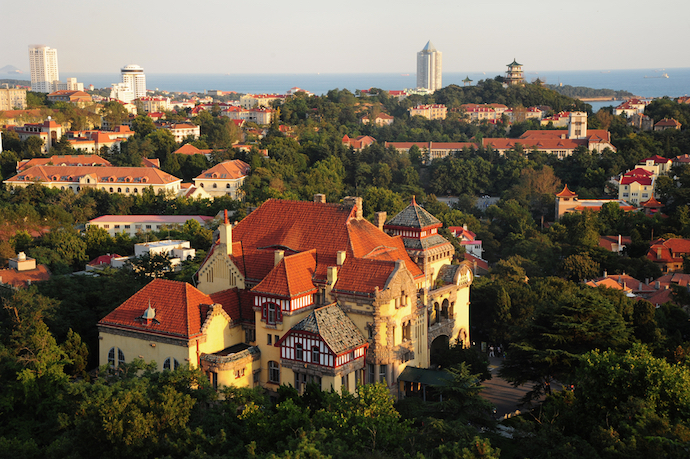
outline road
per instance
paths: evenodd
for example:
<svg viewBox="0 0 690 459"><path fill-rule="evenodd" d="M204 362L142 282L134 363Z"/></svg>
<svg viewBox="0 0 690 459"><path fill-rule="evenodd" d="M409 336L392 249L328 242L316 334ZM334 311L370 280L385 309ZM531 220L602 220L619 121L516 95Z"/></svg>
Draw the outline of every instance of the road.
<svg viewBox="0 0 690 459"><path fill-rule="evenodd" d="M488 400L496 406L496 418L499 419L518 410L530 409L528 406L520 407L518 406L520 399L532 388L529 384L518 387L514 387L504 380L498 377L498 370L502 361L501 357L488 357L489 361L489 368L492 374L492 379L482 382L484 389L481 393L484 398Z"/></svg>

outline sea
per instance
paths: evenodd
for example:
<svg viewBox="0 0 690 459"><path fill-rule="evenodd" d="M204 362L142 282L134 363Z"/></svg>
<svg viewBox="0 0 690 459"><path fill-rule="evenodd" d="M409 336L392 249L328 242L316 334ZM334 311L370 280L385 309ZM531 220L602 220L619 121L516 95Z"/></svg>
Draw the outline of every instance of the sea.
<svg viewBox="0 0 690 459"><path fill-rule="evenodd" d="M324 94L333 89L347 89L352 92L373 87L388 90L399 90L416 87L416 75L412 73L329 73L224 74L146 73L147 88L176 92L190 92L203 93L208 90L234 91L238 93L274 93L283 94L293 87L298 87L318 95ZM650 69L559 71L525 71L526 81L540 80L547 83L603 89L624 90L642 98L675 97L690 94L690 68L657 68ZM80 73L61 72L65 77L75 77L86 86L92 84L97 88L109 88L112 84L120 81L120 73ZM502 72L444 72L443 77L444 86L454 84L463 87L463 80L468 76L475 85L479 80L492 79ZM617 105L618 101L589 102L595 111L603 106Z"/></svg>

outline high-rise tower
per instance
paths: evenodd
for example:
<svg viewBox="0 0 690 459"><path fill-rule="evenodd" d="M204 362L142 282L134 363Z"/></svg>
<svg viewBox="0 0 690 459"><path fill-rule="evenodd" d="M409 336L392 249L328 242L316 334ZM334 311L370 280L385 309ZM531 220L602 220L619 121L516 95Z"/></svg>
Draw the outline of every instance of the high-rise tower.
<svg viewBox="0 0 690 459"><path fill-rule="evenodd" d="M430 40L423 49L417 53L417 88L425 88L432 92L442 88L442 53L436 50Z"/></svg>
<svg viewBox="0 0 690 459"><path fill-rule="evenodd" d="M31 90L37 92L52 92L57 89L55 86L59 80L59 76L57 54L57 50L44 45L31 45L29 48L30 70L31 76Z"/></svg>
<svg viewBox="0 0 690 459"><path fill-rule="evenodd" d="M128 85L132 92L135 99L147 96L146 95L146 79L143 68L137 65L127 65L121 69L122 82Z"/></svg>

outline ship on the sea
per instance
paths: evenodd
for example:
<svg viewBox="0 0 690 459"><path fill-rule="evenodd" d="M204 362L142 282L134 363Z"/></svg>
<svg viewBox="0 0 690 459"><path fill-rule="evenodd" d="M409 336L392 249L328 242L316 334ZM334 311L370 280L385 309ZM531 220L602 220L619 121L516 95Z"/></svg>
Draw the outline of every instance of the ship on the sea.
<svg viewBox="0 0 690 459"><path fill-rule="evenodd" d="M665 72L658 76L646 76L645 74L644 78L669 78L669 75Z"/></svg>

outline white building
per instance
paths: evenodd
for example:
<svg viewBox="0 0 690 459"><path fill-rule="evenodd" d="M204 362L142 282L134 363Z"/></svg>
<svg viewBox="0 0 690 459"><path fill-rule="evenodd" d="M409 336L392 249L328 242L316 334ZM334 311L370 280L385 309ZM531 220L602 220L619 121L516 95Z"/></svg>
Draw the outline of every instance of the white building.
<svg viewBox="0 0 690 459"><path fill-rule="evenodd" d="M111 89L110 98L118 100L123 102L126 104L130 104L135 98L134 93L128 83L115 83L111 85Z"/></svg>
<svg viewBox="0 0 690 459"><path fill-rule="evenodd" d="M133 237L142 232L161 231L170 228L182 227L189 220L196 220L203 227L213 218L208 216L192 215L104 215L89 221L86 225L87 228L93 226L104 229L113 237L117 234L123 232Z"/></svg>
<svg viewBox="0 0 690 459"><path fill-rule="evenodd" d="M134 99L141 98L146 96L146 79L143 68L137 65L131 64L121 68L122 83L127 84L133 93Z"/></svg>
<svg viewBox="0 0 690 459"><path fill-rule="evenodd" d="M417 53L417 88L425 88L432 92L442 88L442 53L436 50L430 40L423 49Z"/></svg>
<svg viewBox="0 0 690 459"><path fill-rule="evenodd" d="M78 82L76 78L72 77L67 79L65 83L60 82L56 82L56 91L62 90L75 91L84 91L84 87L83 83Z"/></svg>
<svg viewBox="0 0 690 459"><path fill-rule="evenodd" d="M29 53L31 80L31 91L48 93L56 90L56 84L59 80L59 76L57 54L57 50L44 45L31 45L29 48Z"/></svg>

